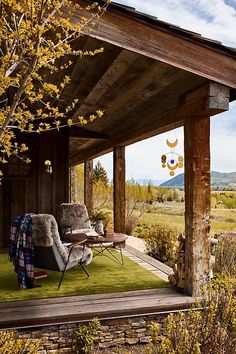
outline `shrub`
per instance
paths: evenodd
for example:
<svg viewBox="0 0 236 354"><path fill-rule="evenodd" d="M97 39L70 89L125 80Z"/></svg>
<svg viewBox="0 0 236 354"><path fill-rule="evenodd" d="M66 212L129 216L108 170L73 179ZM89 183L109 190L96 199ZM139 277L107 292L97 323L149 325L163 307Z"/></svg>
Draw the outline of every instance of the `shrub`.
<svg viewBox="0 0 236 354"><path fill-rule="evenodd" d="M228 209L235 209L236 207L236 200L235 193L231 192L228 193L224 192L216 192L212 194L212 207L217 208L218 206L221 207Z"/></svg>
<svg viewBox="0 0 236 354"><path fill-rule="evenodd" d="M215 260L214 272L219 273L225 273L230 277L236 277L236 234L234 233L224 233L226 234L222 234L218 235L218 240L219 242L215 252L216 262Z"/></svg>
<svg viewBox="0 0 236 354"><path fill-rule="evenodd" d="M138 220L138 216L131 214L132 215L128 215L126 221L126 234L128 235L132 235L134 230L135 230Z"/></svg>
<svg viewBox="0 0 236 354"><path fill-rule="evenodd" d="M158 223L154 225L147 229L143 236L145 240L146 244L147 253L154 258L159 260L159 261L167 263L171 266L176 260L176 247L178 239L179 233L177 229L170 226L166 224Z"/></svg>
<svg viewBox="0 0 236 354"><path fill-rule="evenodd" d="M152 225L145 222L140 222L142 223L138 223L134 231L133 235L140 238L145 238L145 236L150 230L152 226Z"/></svg>
<svg viewBox="0 0 236 354"><path fill-rule="evenodd" d="M236 300L231 290L224 290L220 291L212 291L210 301L205 301L201 304L202 310L191 310L187 312L180 312L176 315L171 314L164 320L163 327L163 332L164 336L161 336L161 332L160 327L157 323L153 323L151 327L152 337L152 342L149 346L149 354L165 354L169 353L176 354L234 354L236 346Z"/></svg>
<svg viewBox="0 0 236 354"><path fill-rule="evenodd" d="M96 338L98 330L100 326L100 324L99 320L95 318L92 321L85 325L80 325L77 331L76 332L75 344L76 348L76 353L81 354L87 354L92 352L94 344L94 339Z"/></svg>
<svg viewBox="0 0 236 354"><path fill-rule="evenodd" d="M16 332L14 331L0 331L0 353L3 354L9 353L10 354L21 354L25 353L34 354L38 353L38 350L40 346L40 340L36 339L33 340L29 339L19 338Z"/></svg>

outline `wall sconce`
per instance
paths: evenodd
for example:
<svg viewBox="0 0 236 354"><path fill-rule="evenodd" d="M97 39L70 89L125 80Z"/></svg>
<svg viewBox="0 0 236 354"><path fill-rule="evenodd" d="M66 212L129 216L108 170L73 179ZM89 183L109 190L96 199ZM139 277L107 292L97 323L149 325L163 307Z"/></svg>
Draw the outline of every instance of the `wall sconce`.
<svg viewBox="0 0 236 354"><path fill-rule="evenodd" d="M52 164L50 160L45 160L44 165L45 165L46 173L47 173L51 174L52 172Z"/></svg>
<svg viewBox="0 0 236 354"><path fill-rule="evenodd" d="M0 169L0 187L2 185L2 181L3 175L2 171Z"/></svg>

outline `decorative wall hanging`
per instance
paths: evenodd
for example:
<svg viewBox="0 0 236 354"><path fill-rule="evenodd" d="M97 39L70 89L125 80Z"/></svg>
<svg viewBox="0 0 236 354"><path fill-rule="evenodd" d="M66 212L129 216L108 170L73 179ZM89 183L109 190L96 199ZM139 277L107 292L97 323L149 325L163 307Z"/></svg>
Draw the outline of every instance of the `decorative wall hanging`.
<svg viewBox="0 0 236 354"><path fill-rule="evenodd" d="M166 167L170 170L169 174L173 177L175 174L175 170L178 168L183 168L184 162L184 160L182 156L175 152L175 149L178 144L178 139L176 138L177 139L173 142L170 142L167 138L166 143L169 148L170 148L170 152L168 152L162 155L161 160L162 164L162 168L166 168Z"/></svg>

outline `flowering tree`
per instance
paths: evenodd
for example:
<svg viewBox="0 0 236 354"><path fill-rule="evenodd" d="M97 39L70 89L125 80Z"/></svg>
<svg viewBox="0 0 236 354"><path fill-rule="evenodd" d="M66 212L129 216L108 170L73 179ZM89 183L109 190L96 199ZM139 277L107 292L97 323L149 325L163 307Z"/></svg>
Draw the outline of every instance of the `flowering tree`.
<svg viewBox="0 0 236 354"><path fill-rule="evenodd" d="M89 34L91 30L105 10L110 0L105 1L102 7L94 3L82 8L79 1L61 0L0 0L0 163L6 163L11 155L17 156L29 163L22 153L28 149L25 143L21 144L17 141L16 132L33 133L39 133L59 128L66 125L70 126L76 124L86 124L88 120L92 120L103 115L103 112L99 110L88 117L79 116L76 120L72 118L72 114L78 103L75 99L63 103L63 109L61 104L63 92L70 81L70 77L65 72L73 63L73 59L77 56L81 57L89 55L94 55L103 51L102 47L92 51L76 50L74 45L79 37ZM86 17L81 17L77 23L73 23L73 17L77 10L84 11ZM63 78L58 81L58 72L63 73Z"/></svg>

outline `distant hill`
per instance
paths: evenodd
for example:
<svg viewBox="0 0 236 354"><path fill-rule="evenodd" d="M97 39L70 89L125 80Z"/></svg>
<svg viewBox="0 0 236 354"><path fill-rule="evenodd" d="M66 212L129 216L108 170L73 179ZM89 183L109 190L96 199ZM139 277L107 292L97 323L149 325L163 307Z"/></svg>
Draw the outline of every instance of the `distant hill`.
<svg viewBox="0 0 236 354"><path fill-rule="evenodd" d="M228 173L224 173L213 171L211 171L211 185L214 186L221 186L236 185L236 172ZM184 186L184 173L182 173L161 184L160 186L165 187L169 187L173 186L182 187Z"/></svg>
<svg viewBox="0 0 236 354"><path fill-rule="evenodd" d="M184 185L184 173L182 173L178 175L165 182L160 185L162 187L172 187L170 186L183 187Z"/></svg>
<svg viewBox="0 0 236 354"><path fill-rule="evenodd" d="M149 181L152 185L156 186L160 186L164 181L165 180L160 180L144 179L136 179L135 181L141 185L148 185Z"/></svg>

